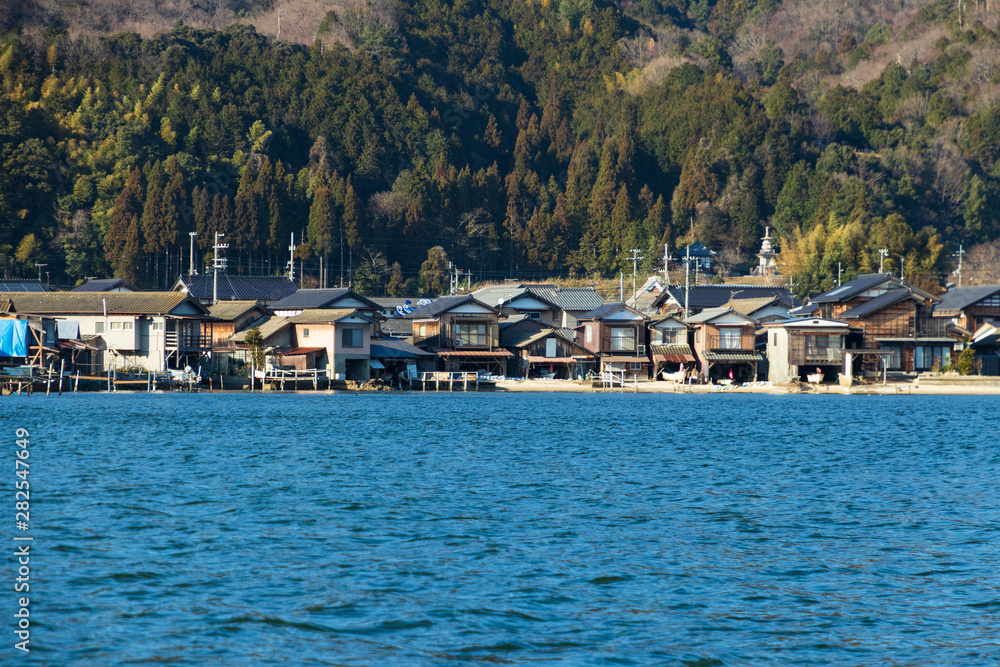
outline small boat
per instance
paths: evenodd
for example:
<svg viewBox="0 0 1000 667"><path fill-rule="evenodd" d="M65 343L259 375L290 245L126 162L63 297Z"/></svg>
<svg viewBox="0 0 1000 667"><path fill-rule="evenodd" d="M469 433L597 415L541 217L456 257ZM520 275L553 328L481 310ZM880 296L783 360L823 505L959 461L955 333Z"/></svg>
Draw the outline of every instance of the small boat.
<svg viewBox="0 0 1000 667"><path fill-rule="evenodd" d="M814 384L818 384L822 382L824 378L824 374L820 373L816 373L814 374L810 374L806 376L808 382Z"/></svg>

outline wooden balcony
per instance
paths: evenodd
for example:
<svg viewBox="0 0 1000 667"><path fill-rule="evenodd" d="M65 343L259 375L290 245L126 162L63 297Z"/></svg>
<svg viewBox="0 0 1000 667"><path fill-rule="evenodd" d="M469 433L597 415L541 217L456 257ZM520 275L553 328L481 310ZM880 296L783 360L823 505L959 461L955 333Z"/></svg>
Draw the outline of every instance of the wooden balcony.
<svg viewBox="0 0 1000 667"><path fill-rule="evenodd" d="M212 334L197 334L179 333L175 331L165 331L165 347L169 350L199 351L212 349Z"/></svg>
<svg viewBox="0 0 1000 667"><path fill-rule="evenodd" d="M716 351L727 351L731 352L744 351L753 352L755 349L755 337L752 335L742 335L738 340L731 337L721 337L716 335L706 336L706 342L705 349Z"/></svg>

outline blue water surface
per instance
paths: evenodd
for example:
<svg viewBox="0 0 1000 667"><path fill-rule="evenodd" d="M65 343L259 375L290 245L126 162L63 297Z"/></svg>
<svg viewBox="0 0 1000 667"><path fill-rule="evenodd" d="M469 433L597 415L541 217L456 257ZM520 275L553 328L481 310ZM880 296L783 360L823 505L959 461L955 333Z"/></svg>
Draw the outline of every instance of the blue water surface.
<svg viewBox="0 0 1000 667"><path fill-rule="evenodd" d="M9 497L6 539L13 538L14 428L31 431L32 653L26 657L14 650L13 620L0 624L2 664L120 665L158 662L183 665L765 665L986 665L1000 662L1000 397L557 394L134 394L0 398ZM0 602L11 620L17 594L4 582ZM4 579L13 582L14 556L5 560Z"/></svg>

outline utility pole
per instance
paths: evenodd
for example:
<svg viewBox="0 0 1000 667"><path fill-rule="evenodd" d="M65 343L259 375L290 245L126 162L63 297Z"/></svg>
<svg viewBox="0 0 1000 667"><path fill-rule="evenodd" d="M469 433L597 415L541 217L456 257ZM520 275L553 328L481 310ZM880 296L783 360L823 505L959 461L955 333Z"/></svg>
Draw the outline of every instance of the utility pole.
<svg viewBox="0 0 1000 667"><path fill-rule="evenodd" d="M624 291L623 272L620 272L620 302L624 303Z"/></svg>
<svg viewBox="0 0 1000 667"><path fill-rule="evenodd" d="M838 280L837 284L839 288L841 285L842 267L841 262L838 261Z"/></svg>
<svg viewBox="0 0 1000 667"><path fill-rule="evenodd" d="M449 287L449 295L455 295L457 290L455 286L456 276L455 277L456 270L452 261L448 261Z"/></svg>
<svg viewBox="0 0 1000 667"><path fill-rule="evenodd" d="M226 259L219 256L219 251L224 250L228 248L228 244L220 244L219 240L226 235L216 232L213 254L213 268L214 272L213 285L213 306L217 301L218 272L221 267L224 271L226 267Z"/></svg>
<svg viewBox="0 0 1000 667"><path fill-rule="evenodd" d="M636 292L637 288L636 284L637 270L637 265L643 258L639 249L634 248L630 250L632 256L629 258L633 263L633 307L637 307L637 299Z"/></svg>
<svg viewBox="0 0 1000 667"><path fill-rule="evenodd" d="M885 257L887 256L889 251L885 248L879 249L880 259L880 269L879 273L883 273L883 265Z"/></svg>
<svg viewBox="0 0 1000 667"><path fill-rule="evenodd" d="M665 281L665 286L669 286L670 282L669 271L669 256L668 245L666 242L664 245L664 254L663 258L664 266L663 272Z"/></svg>
<svg viewBox="0 0 1000 667"><path fill-rule="evenodd" d="M685 266L685 300L684 309L685 319L689 318L689 301L690 279L690 245L688 245L686 253Z"/></svg>
<svg viewBox="0 0 1000 667"><path fill-rule="evenodd" d="M189 275L195 275L196 271L194 257L194 240L198 233L193 231L194 232L189 232L190 238L190 250L189 271Z"/></svg>
<svg viewBox="0 0 1000 667"><path fill-rule="evenodd" d="M295 236L294 232L291 232L291 240L289 248L290 253L289 268L289 277L290 281L294 284L295 277L294 264L294 256L296 247L294 238Z"/></svg>
<svg viewBox="0 0 1000 667"><path fill-rule="evenodd" d="M905 280L904 274L905 258L901 257L900 258L900 278L901 280Z"/></svg>
<svg viewBox="0 0 1000 667"><path fill-rule="evenodd" d="M958 268L957 272L958 276L958 286L961 287L962 285L962 269L963 255L967 253L966 252L961 244L957 253L954 254L958 256Z"/></svg>
<svg viewBox="0 0 1000 667"><path fill-rule="evenodd" d="M38 270L38 282L41 283L41 270L42 268L47 266L47 264L43 263L35 263L35 266Z"/></svg>

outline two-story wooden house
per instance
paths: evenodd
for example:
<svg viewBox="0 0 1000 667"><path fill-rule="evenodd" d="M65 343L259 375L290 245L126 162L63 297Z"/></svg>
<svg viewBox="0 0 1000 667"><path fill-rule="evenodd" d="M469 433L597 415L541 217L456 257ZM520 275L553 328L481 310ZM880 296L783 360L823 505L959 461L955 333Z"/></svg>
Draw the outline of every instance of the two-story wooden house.
<svg viewBox="0 0 1000 667"><path fill-rule="evenodd" d="M123 369L139 367L155 371L196 367L207 361L213 348L213 321L206 307L186 294L179 292L41 292L1 294L0 299L8 298L17 314L36 315L77 323L78 336L96 347L87 363L94 372L114 368Z"/></svg>
<svg viewBox="0 0 1000 667"><path fill-rule="evenodd" d="M607 371L624 372L626 379L648 380L651 362L648 355L645 316L636 310L620 302L611 302L580 316L576 329L578 343L597 355L601 372Z"/></svg>
<svg viewBox="0 0 1000 667"><path fill-rule="evenodd" d="M942 318L949 319L957 325L970 333L978 330L987 321L1000 321L1000 285L985 285L983 286L954 287L941 296L941 301L934 307L933 314L934 318Z"/></svg>
<svg viewBox="0 0 1000 667"><path fill-rule="evenodd" d="M371 339L375 332L375 318L368 314L354 309L308 309L286 321L292 326L292 348L283 352L292 356L313 357L315 368L328 370L330 378L366 382L371 378L371 362L370 351Z"/></svg>
<svg viewBox="0 0 1000 667"><path fill-rule="evenodd" d="M758 363L764 358L755 350L756 334L756 321L730 307L707 308L684 321L693 330L694 352L700 364L701 375L712 381L731 379L738 382L756 381Z"/></svg>
<svg viewBox="0 0 1000 667"><path fill-rule="evenodd" d="M647 323L649 334L649 347L654 368L654 378L660 378L662 373L675 373L681 370L689 370L696 361L693 351L690 346L688 325L677 315L658 314L650 317Z"/></svg>
<svg viewBox="0 0 1000 667"><path fill-rule="evenodd" d="M508 364L508 375L516 377L556 379L570 379L584 376L594 368L595 355L577 343L574 331L556 328L524 316L516 316L500 322L500 344L515 356Z"/></svg>
<svg viewBox="0 0 1000 667"><path fill-rule="evenodd" d="M840 372L851 373L850 369L844 369L844 349L849 327L847 321L821 318L796 318L765 323L767 342L768 380L777 383L804 381L811 375L822 375L824 381L836 381Z"/></svg>
<svg viewBox="0 0 1000 667"><path fill-rule="evenodd" d="M513 355L499 344L499 310L469 295L441 297L432 302L414 310L405 316L413 323L412 345L437 353L439 370L446 371L485 372L500 375L505 373L506 363Z"/></svg>

